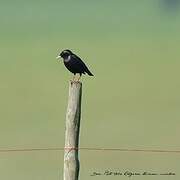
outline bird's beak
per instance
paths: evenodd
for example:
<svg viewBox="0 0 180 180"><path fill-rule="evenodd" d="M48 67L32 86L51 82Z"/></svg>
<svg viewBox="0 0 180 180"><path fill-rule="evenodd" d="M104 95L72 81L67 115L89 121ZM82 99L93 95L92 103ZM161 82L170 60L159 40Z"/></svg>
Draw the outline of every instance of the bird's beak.
<svg viewBox="0 0 180 180"><path fill-rule="evenodd" d="M61 57L62 56L58 56L55 58L59 60Z"/></svg>

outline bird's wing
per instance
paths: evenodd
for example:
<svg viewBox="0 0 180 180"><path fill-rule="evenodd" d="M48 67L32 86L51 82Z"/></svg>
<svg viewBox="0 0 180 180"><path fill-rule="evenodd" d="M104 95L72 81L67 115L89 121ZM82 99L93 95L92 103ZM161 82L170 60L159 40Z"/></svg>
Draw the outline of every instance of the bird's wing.
<svg viewBox="0 0 180 180"><path fill-rule="evenodd" d="M72 60L73 64L76 69L81 71L83 74L85 72L89 74L89 75L93 75L92 74L89 70L85 64L79 57L74 54L72 56Z"/></svg>

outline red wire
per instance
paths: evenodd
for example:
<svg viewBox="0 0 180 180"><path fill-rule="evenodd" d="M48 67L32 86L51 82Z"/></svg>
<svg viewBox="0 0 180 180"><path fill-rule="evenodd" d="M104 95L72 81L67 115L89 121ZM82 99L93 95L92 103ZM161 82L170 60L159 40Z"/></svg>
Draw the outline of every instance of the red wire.
<svg viewBox="0 0 180 180"><path fill-rule="evenodd" d="M60 148L56 147L58 148L29 148L19 149L21 148L14 149L16 148L12 149L0 149L0 153L7 152L21 152L26 151L24 152L33 151L57 151L62 150L60 151L65 150L79 150L96 151L113 151L130 152L145 152L162 153L180 153L180 150L168 150L152 149L133 149L117 148L96 148L82 147L78 148L74 147L70 147Z"/></svg>

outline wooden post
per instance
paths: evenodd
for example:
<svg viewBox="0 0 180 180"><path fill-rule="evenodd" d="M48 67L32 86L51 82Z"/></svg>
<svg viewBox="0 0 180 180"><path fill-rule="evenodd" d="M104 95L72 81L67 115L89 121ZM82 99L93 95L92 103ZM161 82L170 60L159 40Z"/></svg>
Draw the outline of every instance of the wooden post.
<svg viewBox="0 0 180 180"><path fill-rule="evenodd" d="M79 164L78 153L79 137L80 125L81 109L81 105L82 87L82 83L80 82L70 82L69 87L68 108L67 106L66 120L65 139L64 161L64 180L78 180L79 172Z"/></svg>

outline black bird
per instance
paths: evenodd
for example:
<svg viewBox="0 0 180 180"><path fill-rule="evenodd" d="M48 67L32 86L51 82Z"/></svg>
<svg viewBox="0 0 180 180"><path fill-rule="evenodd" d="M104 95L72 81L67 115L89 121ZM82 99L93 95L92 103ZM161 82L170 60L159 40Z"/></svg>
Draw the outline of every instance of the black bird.
<svg viewBox="0 0 180 180"><path fill-rule="evenodd" d="M63 58L64 64L68 70L74 74L73 81L77 72L78 74L79 72L80 77L79 75L78 82L79 80L81 76L81 75L86 73L90 76L94 76L93 75L82 60L76 55L71 51L67 49L65 50L64 50L58 55L57 59L59 59L61 57Z"/></svg>

